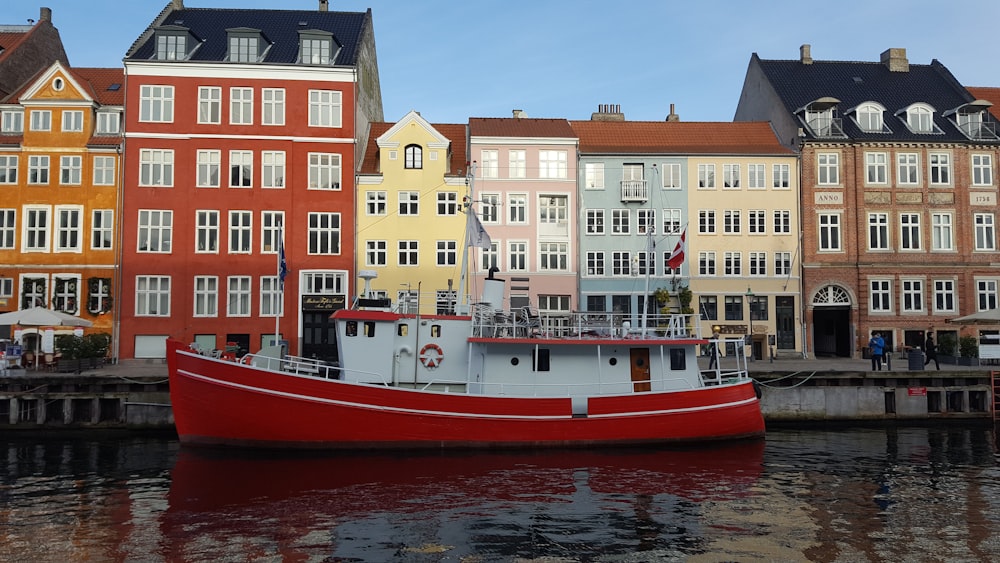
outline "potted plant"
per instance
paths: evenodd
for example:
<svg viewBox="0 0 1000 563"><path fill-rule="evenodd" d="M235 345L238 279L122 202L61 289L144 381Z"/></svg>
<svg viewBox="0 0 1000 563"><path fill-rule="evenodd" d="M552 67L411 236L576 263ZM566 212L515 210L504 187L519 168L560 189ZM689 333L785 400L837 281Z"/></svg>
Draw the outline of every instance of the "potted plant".
<svg viewBox="0 0 1000 563"><path fill-rule="evenodd" d="M978 341L976 337L969 335L964 335L959 340L959 354L960 352L959 364L969 366L978 365Z"/></svg>
<svg viewBox="0 0 1000 563"><path fill-rule="evenodd" d="M668 289L661 287L654 290L654 297L656 301L658 306L662 308L662 307L666 306L670 298L669 290Z"/></svg>
<svg viewBox="0 0 1000 563"><path fill-rule="evenodd" d="M947 332L939 333L938 346L938 358L941 363L952 364L957 364L958 339L954 333Z"/></svg>
<svg viewBox="0 0 1000 563"><path fill-rule="evenodd" d="M57 335L56 344L61 353L61 357L57 364L57 370L61 372L79 372L85 369L92 369L102 366L109 349L111 338L107 333L92 333L82 337L74 335Z"/></svg>

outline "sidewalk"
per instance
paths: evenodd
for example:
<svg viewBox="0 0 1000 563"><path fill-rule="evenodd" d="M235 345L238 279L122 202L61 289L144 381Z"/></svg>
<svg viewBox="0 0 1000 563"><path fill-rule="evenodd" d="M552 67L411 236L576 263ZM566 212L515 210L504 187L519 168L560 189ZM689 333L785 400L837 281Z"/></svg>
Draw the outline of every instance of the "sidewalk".
<svg viewBox="0 0 1000 563"><path fill-rule="evenodd" d="M872 372L871 359L859 359L832 357L828 358L804 359L800 357L786 357L776 358L772 361L768 359L748 361L748 372L753 373L761 373L824 372L859 372L882 373L887 371L905 373L920 373L920 371L909 371L908 359L901 359L896 356L891 359L891 369L884 365L881 372ZM949 372L987 372L995 370L1000 370L1000 366L983 365L979 366L964 366L940 363L940 371L936 370L933 361L928 365L923 367L922 372L943 374ZM708 358L699 356L699 364L702 369L707 369L708 363ZM727 365L723 358L723 366Z"/></svg>

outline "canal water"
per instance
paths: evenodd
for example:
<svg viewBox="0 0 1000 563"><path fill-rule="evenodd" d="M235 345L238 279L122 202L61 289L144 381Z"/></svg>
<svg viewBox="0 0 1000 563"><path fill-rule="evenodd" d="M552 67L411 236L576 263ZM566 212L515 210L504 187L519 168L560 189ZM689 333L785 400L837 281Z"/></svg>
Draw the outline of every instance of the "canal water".
<svg viewBox="0 0 1000 563"><path fill-rule="evenodd" d="M160 437L75 436L71 439L0 435L0 561L412 561L416 562L561 561L1000 561L1000 479L996 431L992 425L933 426L807 430L769 429L766 441L684 450L658 448L535 452L348 455L254 452L181 447L174 440Z"/></svg>

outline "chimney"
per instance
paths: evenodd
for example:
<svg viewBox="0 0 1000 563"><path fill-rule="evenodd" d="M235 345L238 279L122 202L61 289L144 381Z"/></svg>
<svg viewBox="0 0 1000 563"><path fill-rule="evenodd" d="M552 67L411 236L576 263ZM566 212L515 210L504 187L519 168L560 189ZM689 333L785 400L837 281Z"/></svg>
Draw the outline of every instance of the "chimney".
<svg viewBox="0 0 1000 563"><path fill-rule="evenodd" d="M327 12L329 8L328 4L328 0L319 0L319 11L322 12Z"/></svg>
<svg viewBox="0 0 1000 563"><path fill-rule="evenodd" d="M514 109L512 112L514 118L520 119L523 118L527 118L527 114L523 111L525 110L518 109Z"/></svg>
<svg viewBox="0 0 1000 563"><path fill-rule="evenodd" d="M800 46L800 60L801 64L809 65L813 63L813 60L811 56L811 44L804 44Z"/></svg>
<svg viewBox="0 0 1000 563"><path fill-rule="evenodd" d="M51 22L52 11L51 8L45 7L40 7L40 21L47 22Z"/></svg>
<svg viewBox="0 0 1000 563"><path fill-rule="evenodd" d="M909 66L905 48L890 48L883 52L880 58L882 63L892 72L908 72Z"/></svg>
<svg viewBox="0 0 1000 563"><path fill-rule="evenodd" d="M620 104L599 104L598 111L592 114L591 119L593 121L625 121L624 113L621 113Z"/></svg>
<svg viewBox="0 0 1000 563"><path fill-rule="evenodd" d="M679 115L675 114L675 104L671 102L670 107L670 112L666 119L667 122L676 122L680 121Z"/></svg>
<svg viewBox="0 0 1000 563"><path fill-rule="evenodd" d="M184 10L183 0L171 0L171 6L173 10Z"/></svg>

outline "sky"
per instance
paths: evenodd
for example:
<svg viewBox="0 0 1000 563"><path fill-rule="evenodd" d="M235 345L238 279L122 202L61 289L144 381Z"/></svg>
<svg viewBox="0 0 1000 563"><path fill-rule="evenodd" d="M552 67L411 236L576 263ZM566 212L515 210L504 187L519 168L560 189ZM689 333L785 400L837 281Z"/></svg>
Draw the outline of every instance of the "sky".
<svg viewBox="0 0 1000 563"><path fill-rule="evenodd" d="M628 120L662 121L670 112L670 103L683 121L732 121L749 61L755 51L761 59L798 59L800 44L810 44L813 60L876 61L887 48L905 48L910 64L926 64L939 59L965 86L1000 86L1000 3L995 0L842 0L833 3L796 0L469 0L330 0L331 11L372 11L385 120L393 123L414 109L432 123L466 123L469 117L509 117L516 108L530 116L587 120L600 104L618 104ZM51 8L71 64L77 67L120 67L126 51L169 0L3 0L0 24L24 24L38 18L41 5ZM184 0L189 8L318 9L318 0Z"/></svg>

